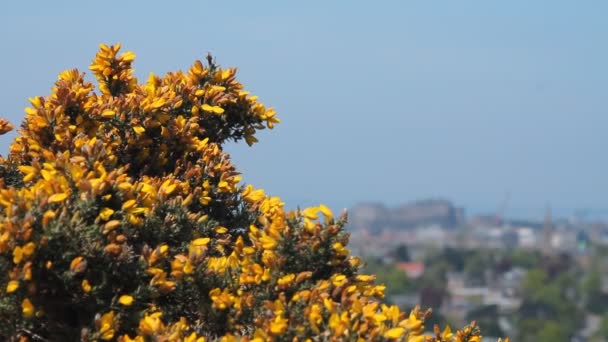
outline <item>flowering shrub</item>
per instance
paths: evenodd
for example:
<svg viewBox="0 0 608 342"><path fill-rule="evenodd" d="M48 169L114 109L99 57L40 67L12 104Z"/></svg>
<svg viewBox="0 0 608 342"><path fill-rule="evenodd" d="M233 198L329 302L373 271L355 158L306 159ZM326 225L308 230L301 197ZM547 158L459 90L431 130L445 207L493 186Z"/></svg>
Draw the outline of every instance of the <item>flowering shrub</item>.
<svg viewBox="0 0 608 342"><path fill-rule="evenodd" d="M99 83L99 94L78 70L63 71L48 96L31 98L27 114L7 157L0 162L0 339L30 341L112 340L125 341L188 341L345 340L480 341L480 332L474 323L454 333L448 328L425 337L423 323L429 312L417 308L407 314L381 303L384 286L375 284L373 276L357 273L361 260L348 255L345 214L336 218L325 205L287 212L279 198L266 195L262 189L239 185L241 178L222 146L228 140L256 143L255 132L280 122L272 108L266 108L235 79L236 69L221 69L210 56L204 64L197 60L187 72L173 72L159 78L152 73L145 84L138 84L131 67L135 55L131 52L118 54L119 46L102 45L90 68ZM2 119L0 133L8 132L13 126Z"/></svg>

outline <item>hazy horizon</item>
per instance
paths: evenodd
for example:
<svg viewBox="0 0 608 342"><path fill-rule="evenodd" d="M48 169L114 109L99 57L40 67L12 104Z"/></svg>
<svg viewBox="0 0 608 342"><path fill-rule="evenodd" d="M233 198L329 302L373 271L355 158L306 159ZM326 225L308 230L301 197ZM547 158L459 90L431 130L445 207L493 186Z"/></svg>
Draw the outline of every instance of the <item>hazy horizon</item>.
<svg viewBox="0 0 608 342"><path fill-rule="evenodd" d="M371 5L363 1L287 3L280 2L232 4L202 1L162 7L163 2L146 2L145 12L140 4L108 1L94 11L85 3L61 1L40 3L24 1L0 4L0 42L3 47L0 68L4 81L0 83L0 116L19 126L29 96L47 95L60 70L76 67L86 72L99 44L121 42L124 51L133 50L137 56L134 66L141 83L151 71L159 74L187 67L211 51L221 65L239 67L238 78L267 105L275 107L283 123L259 136L260 143L252 148L243 145L226 147L246 181L284 199L290 207L319 203L333 205L335 212L359 202L383 202L390 206L423 198L447 198L473 212L493 212L501 205L507 192L511 196L504 216L533 216L550 206L555 213L587 208L608 208L608 157L604 135L608 126L607 83L608 37L607 2L513 1L503 4L467 0L435 6L423 1L389 1ZM0 138L0 154L5 155L14 133Z"/></svg>

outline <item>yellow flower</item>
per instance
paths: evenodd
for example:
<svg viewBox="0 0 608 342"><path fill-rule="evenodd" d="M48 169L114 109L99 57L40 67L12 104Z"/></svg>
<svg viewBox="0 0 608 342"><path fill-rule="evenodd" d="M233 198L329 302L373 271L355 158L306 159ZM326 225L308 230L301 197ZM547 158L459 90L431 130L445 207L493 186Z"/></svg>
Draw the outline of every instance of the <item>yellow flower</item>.
<svg viewBox="0 0 608 342"><path fill-rule="evenodd" d="M23 259L23 251L21 247L17 246L13 249L13 261L15 264L19 264Z"/></svg>
<svg viewBox="0 0 608 342"><path fill-rule="evenodd" d="M135 126L134 125L133 130L137 135L140 135L144 133L145 132L145 128L141 126Z"/></svg>
<svg viewBox="0 0 608 342"><path fill-rule="evenodd" d="M335 338L336 337L342 335L345 331L347 327L348 313L347 311L344 311L341 317L338 313L333 312L329 320L329 325L332 330L333 330Z"/></svg>
<svg viewBox="0 0 608 342"><path fill-rule="evenodd" d="M336 242L332 246L338 256L347 256L349 252L340 242Z"/></svg>
<svg viewBox="0 0 608 342"><path fill-rule="evenodd" d="M233 70L231 69L226 69L221 72L221 79L224 80L228 79L233 73Z"/></svg>
<svg viewBox="0 0 608 342"><path fill-rule="evenodd" d="M161 185L159 191L160 192L164 193L166 195L170 195L177 188L177 184L174 183L170 183L173 181L170 179L166 179Z"/></svg>
<svg viewBox="0 0 608 342"><path fill-rule="evenodd" d="M395 326L398 322L401 311L400 313L398 306L394 305L390 306L383 304L382 307L382 313L388 318L386 319L390 320Z"/></svg>
<svg viewBox="0 0 608 342"><path fill-rule="evenodd" d="M0 135L2 135L12 130L14 127L11 123L4 119L0 119Z"/></svg>
<svg viewBox="0 0 608 342"><path fill-rule="evenodd" d="M304 220L304 226L307 231L314 234L316 226L310 219L306 218Z"/></svg>
<svg viewBox="0 0 608 342"><path fill-rule="evenodd" d="M8 282L6 290L7 293L11 293L15 291L19 288L19 282L15 280L12 280Z"/></svg>
<svg viewBox="0 0 608 342"><path fill-rule="evenodd" d="M403 336L405 332L405 329L401 327L396 327L391 329L390 329L384 333L384 337L388 339L395 339L399 338Z"/></svg>
<svg viewBox="0 0 608 342"><path fill-rule="evenodd" d="M365 282L370 282L374 280L375 280L376 277L373 275L357 275L356 278L358 281Z"/></svg>
<svg viewBox="0 0 608 342"><path fill-rule="evenodd" d="M412 311L407 319L401 322L399 325L406 328L410 331L415 334L420 334L423 332L424 328L422 320L419 319L416 315L413 309Z"/></svg>
<svg viewBox="0 0 608 342"><path fill-rule="evenodd" d="M332 282L334 286L338 287L342 286L348 282L348 280L346 276L342 274L337 274L332 277Z"/></svg>
<svg viewBox="0 0 608 342"><path fill-rule="evenodd" d="M114 313L115 312L111 311L101 316L99 323L99 333L102 340L111 340L114 336L115 332L114 327Z"/></svg>
<svg viewBox="0 0 608 342"><path fill-rule="evenodd" d="M121 59L126 62L130 62L134 60L136 56L132 51L127 51L125 52L119 56L119 59Z"/></svg>
<svg viewBox="0 0 608 342"><path fill-rule="evenodd" d="M128 211L133 208L134 208L137 203L137 201L133 199L132 199L124 202L122 206L122 210Z"/></svg>
<svg viewBox="0 0 608 342"><path fill-rule="evenodd" d="M322 309L320 305L318 304L313 304L310 309L310 311L308 315L308 320L311 326L315 331L319 329L318 328L317 325L321 323L323 318L322 315Z"/></svg>
<svg viewBox="0 0 608 342"><path fill-rule="evenodd" d="M261 244L262 242L262 247L267 250L270 250L275 248L278 244L276 240L272 237L271 236L264 233L262 233L262 237L260 239Z"/></svg>
<svg viewBox="0 0 608 342"><path fill-rule="evenodd" d="M101 115L104 118L111 118L115 116L116 114L117 113L113 110L107 109L103 111Z"/></svg>
<svg viewBox="0 0 608 342"><path fill-rule="evenodd" d="M89 293L92 289L92 288L90 284L87 279L85 279L81 282L81 286L83 290L85 293Z"/></svg>
<svg viewBox="0 0 608 342"><path fill-rule="evenodd" d="M200 152L203 152L208 143L209 139L210 138L206 138L201 141L193 141L196 147L196 150ZM195 106L193 109L196 108Z"/></svg>
<svg viewBox="0 0 608 342"><path fill-rule="evenodd" d="M159 248L160 254L162 255L166 255L167 251L168 253L169 247L169 246L165 244L162 244Z"/></svg>
<svg viewBox="0 0 608 342"><path fill-rule="evenodd" d="M101 220L106 221L109 219L114 212L114 210L110 208L105 207L100 211L99 216Z"/></svg>
<svg viewBox="0 0 608 342"><path fill-rule="evenodd" d="M146 314L144 318L140 320L139 327L141 333L145 335L152 336L156 334L162 330L164 326L160 318L162 316L162 312L155 312L150 315Z"/></svg>
<svg viewBox="0 0 608 342"><path fill-rule="evenodd" d="M308 208L307 208L302 211L302 215L306 218L311 220L315 220L319 218L318 217L317 213L319 209L320 208L314 207L310 207Z"/></svg>
<svg viewBox="0 0 608 342"><path fill-rule="evenodd" d="M245 200L251 204L256 203L261 201L266 197L263 189L259 189L255 190L254 189L252 185L247 185L247 186L243 192L242 195Z"/></svg>
<svg viewBox="0 0 608 342"><path fill-rule="evenodd" d="M118 299L119 303L125 306L129 306L133 304L134 299L132 296L128 295L123 295Z"/></svg>
<svg viewBox="0 0 608 342"><path fill-rule="evenodd" d="M441 334L442 341L443 340L450 340L453 336L453 334L450 327L448 326L447 325Z"/></svg>
<svg viewBox="0 0 608 342"><path fill-rule="evenodd" d="M25 298L22 302L22 313L24 317L28 318L33 316L34 312L34 307L30 300L27 298Z"/></svg>
<svg viewBox="0 0 608 342"><path fill-rule="evenodd" d="M277 315L274 320L273 319L270 323L270 327L269 327L272 334L276 335L280 335L284 333L287 329L288 323L288 319L284 318L280 315Z"/></svg>
<svg viewBox="0 0 608 342"><path fill-rule="evenodd" d="M119 341L124 342L145 342L145 341L144 337L139 335L134 338L130 338L130 336L126 334L119 338Z"/></svg>
<svg viewBox="0 0 608 342"><path fill-rule="evenodd" d="M331 221L333 218L333 214L331 210L326 206L322 204L321 204L318 209L322 212L325 217L327 222Z"/></svg>
<svg viewBox="0 0 608 342"><path fill-rule="evenodd" d="M204 238L199 238L194 240L190 243L189 250L190 254L196 256L200 256L206 249L206 245L210 242L210 238L206 237Z"/></svg>
<svg viewBox="0 0 608 342"><path fill-rule="evenodd" d="M279 288L280 289L284 289L290 286L293 282L295 278L295 274L291 273L293 274L289 274L282 277L277 280L277 284Z"/></svg>
<svg viewBox="0 0 608 342"><path fill-rule="evenodd" d="M192 274L194 270L194 269L190 261L188 260L187 260L183 268L183 272L186 274Z"/></svg>
<svg viewBox="0 0 608 342"><path fill-rule="evenodd" d="M56 203L64 201L68 196L68 194L66 193L58 193L52 195L48 198L48 202L51 203Z"/></svg>
<svg viewBox="0 0 608 342"><path fill-rule="evenodd" d="M184 339L184 342L204 342L206 341L205 337L201 337L203 336L197 338L197 334L194 332L188 336Z"/></svg>
<svg viewBox="0 0 608 342"><path fill-rule="evenodd" d="M223 310L229 308L234 301L234 296L230 294L229 290L224 289L223 291L218 288L215 288L208 293L210 297L213 302L213 307L217 309Z"/></svg>
<svg viewBox="0 0 608 342"><path fill-rule="evenodd" d="M230 192L231 188L230 183L229 183L226 181L220 181L218 184L218 188L220 192Z"/></svg>
<svg viewBox="0 0 608 342"><path fill-rule="evenodd" d="M78 256L71 261L70 266L70 271L74 272L75 273L79 273L83 272L86 268L87 264L87 262L82 256Z"/></svg>
<svg viewBox="0 0 608 342"><path fill-rule="evenodd" d="M26 165L20 165L22 166L18 166L18 168L24 175L23 181L26 182L30 181L35 177L37 173L37 169L35 167Z"/></svg>
<svg viewBox="0 0 608 342"><path fill-rule="evenodd" d="M208 104L203 104L201 108L203 111L210 112L217 114L221 114L224 113L224 109L218 106L212 106Z"/></svg>
<svg viewBox="0 0 608 342"><path fill-rule="evenodd" d="M48 210L43 214L42 223L43 227L45 227L48 225L49 221L55 218L56 217L56 213L52 210Z"/></svg>
<svg viewBox="0 0 608 342"><path fill-rule="evenodd" d="M53 178L56 172L52 172L44 169L40 171L41 176L46 180L49 181Z"/></svg>
<svg viewBox="0 0 608 342"><path fill-rule="evenodd" d="M327 311L332 312L334 309L334 302L329 298L324 298L323 301L324 307L325 307Z"/></svg>

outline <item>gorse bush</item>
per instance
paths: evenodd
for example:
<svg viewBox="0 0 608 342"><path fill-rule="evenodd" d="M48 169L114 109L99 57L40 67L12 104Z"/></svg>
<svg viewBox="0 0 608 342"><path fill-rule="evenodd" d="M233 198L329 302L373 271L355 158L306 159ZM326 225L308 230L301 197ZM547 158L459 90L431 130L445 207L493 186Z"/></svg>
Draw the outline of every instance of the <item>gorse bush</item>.
<svg viewBox="0 0 608 342"><path fill-rule="evenodd" d="M266 195L262 189L240 185L241 177L222 147L228 141L242 141L254 145L256 132L279 123L273 109L265 107L235 79L235 69L223 69L209 56L205 63L197 60L187 72L170 72L162 78L151 74L145 84L138 84L131 66L135 56L132 52L118 54L119 46L101 46L90 68L98 82L98 94L77 70L63 71L48 96L31 98L24 121L6 159L0 162L0 340L59 341L92 340L145 341L190 341L343 340L480 341L480 332L474 323L454 333L448 328L423 337L424 321L429 312L417 308L407 314L382 303L384 286L375 284L373 276L357 273L361 262L347 251L346 216L335 217L325 205L287 212L279 198ZM0 121L0 130L3 134L12 128L8 122Z"/></svg>

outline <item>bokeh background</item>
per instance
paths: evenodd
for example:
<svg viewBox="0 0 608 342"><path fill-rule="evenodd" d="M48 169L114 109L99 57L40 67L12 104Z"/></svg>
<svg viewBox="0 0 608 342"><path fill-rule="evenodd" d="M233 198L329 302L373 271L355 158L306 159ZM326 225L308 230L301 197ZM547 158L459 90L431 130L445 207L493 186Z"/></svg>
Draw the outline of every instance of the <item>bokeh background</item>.
<svg viewBox="0 0 608 342"><path fill-rule="evenodd" d="M103 1L5 1L0 6L0 114L17 126L23 118L28 97L47 94L59 71L75 67L86 72L99 43L119 43L138 54L134 66L141 82L152 72L159 74L187 67L210 52L222 66L237 66L239 79L266 104L275 108L283 122L273 131L262 132L256 146L234 145L227 146L245 181L283 198L289 208L324 203L336 210L351 208L352 251L368 257L370 270L395 289L388 299L406 306L418 302L439 308L437 322L456 322L486 317L490 334L511 333L522 341L605 341L608 334L608 165L606 134L608 127L608 1L593 1L397 1ZM13 132L0 140L0 153L6 155Z"/></svg>

